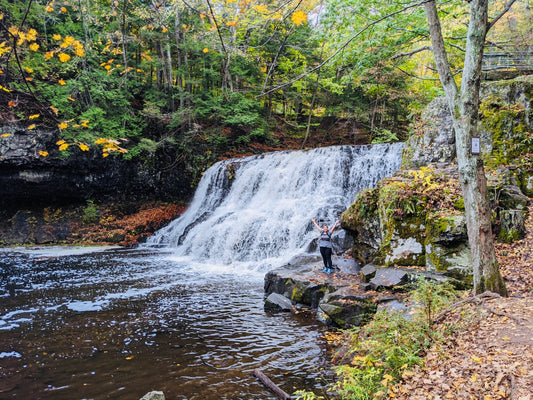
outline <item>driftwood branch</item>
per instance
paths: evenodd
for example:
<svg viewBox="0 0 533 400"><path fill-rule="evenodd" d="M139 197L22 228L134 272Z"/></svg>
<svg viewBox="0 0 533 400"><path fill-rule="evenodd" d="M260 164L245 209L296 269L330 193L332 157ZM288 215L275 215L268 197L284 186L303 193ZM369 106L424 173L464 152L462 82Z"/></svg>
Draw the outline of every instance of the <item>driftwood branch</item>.
<svg viewBox="0 0 533 400"><path fill-rule="evenodd" d="M454 310L465 304L470 303L474 303L481 306L488 311L496 315L509 318L519 324L523 323L521 319L511 314L496 310L484 303L487 300L495 299L501 297L498 293L490 292L485 292L478 295L469 297L460 301L454 303L447 309L443 311L435 317L434 322L437 323L442 321L444 317Z"/></svg>
<svg viewBox="0 0 533 400"><path fill-rule="evenodd" d="M257 378L274 393L281 399L284 400L290 400L291 396L285 392L275 384L262 372L258 369L253 370L253 375Z"/></svg>
<svg viewBox="0 0 533 400"><path fill-rule="evenodd" d="M476 303L478 304L485 300L489 299L493 299L501 297L499 294L491 292L485 292L478 295L469 297L454 303L447 309L438 314L435 318L433 322L437 323L443 320L445 316L452 312L454 310L465 304L470 303Z"/></svg>

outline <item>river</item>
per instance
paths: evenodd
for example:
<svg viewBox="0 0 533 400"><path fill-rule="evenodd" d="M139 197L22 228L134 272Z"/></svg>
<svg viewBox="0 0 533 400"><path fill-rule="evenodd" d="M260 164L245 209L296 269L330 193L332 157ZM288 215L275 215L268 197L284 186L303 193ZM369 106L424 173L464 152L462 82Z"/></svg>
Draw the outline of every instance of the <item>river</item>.
<svg viewBox="0 0 533 400"><path fill-rule="evenodd" d="M320 389L327 378L327 357L323 337L324 328L306 314L268 313L263 310L263 274L246 271L242 273L176 261L170 251L148 249L126 250L115 249L43 248L39 249L3 249L0 253L0 366L0 399L137 399L151 390L162 390L168 399L276 399L251 373L258 367L289 394L297 389Z"/></svg>

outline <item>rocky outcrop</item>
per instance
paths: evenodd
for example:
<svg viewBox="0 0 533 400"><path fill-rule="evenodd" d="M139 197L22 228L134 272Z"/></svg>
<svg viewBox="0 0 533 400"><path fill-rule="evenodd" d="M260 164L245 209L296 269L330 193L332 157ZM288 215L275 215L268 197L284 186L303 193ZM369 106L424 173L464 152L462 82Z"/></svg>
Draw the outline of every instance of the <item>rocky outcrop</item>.
<svg viewBox="0 0 533 400"><path fill-rule="evenodd" d="M190 197L192 176L187 165L174 161L180 158L178 149L169 145L165 149L165 155L161 152L153 154L149 161L145 158L126 159L121 155L111 155L106 158L102 157L101 149L92 148L87 152L72 144L66 152L60 152L56 143L58 139L58 132L34 130L30 131L11 125L0 127L0 202L3 207L11 207L18 209L29 206L79 202L94 198L101 200L110 199L134 199L138 198L183 199Z"/></svg>
<svg viewBox="0 0 533 400"><path fill-rule="evenodd" d="M401 303L407 286L417 281L420 276L439 282L451 281L442 274L426 272L418 269L378 268L368 265L361 269L352 258L333 256L334 273L328 274L321 272L321 260L317 257L298 258L291 263L267 273L265 277L265 309L271 311L299 311L303 307L307 307L315 313L318 320L330 325L344 328L361 325L366 321L379 309L395 309L403 312L408 308ZM365 283L364 275L370 282Z"/></svg>
<svg viewBox="0 0 533 400"><path fill-rule="evenodd" d="M457 167L454 163L455 147L451 119L444 98L433 100L425 111L405 149L401 169L395 176L382 181L374 188L359 193L351 206L342 216L342 227L351 233L354 240L352 255L362 263L372 263L379 266L414 266L423 267L428 271L441 272L468 285L471 280L470 260L464 211L459 185ZM487 167L488 189L494 214L493 230L500 240L511 241L523 237L525 230L524 223L527 210L528 196L532 196L533 180L533 111L531 105L533 94L533 75L510 81L492 83L484 87L482 92L481 117L479 130L482 144L482 156Z"/></svg>

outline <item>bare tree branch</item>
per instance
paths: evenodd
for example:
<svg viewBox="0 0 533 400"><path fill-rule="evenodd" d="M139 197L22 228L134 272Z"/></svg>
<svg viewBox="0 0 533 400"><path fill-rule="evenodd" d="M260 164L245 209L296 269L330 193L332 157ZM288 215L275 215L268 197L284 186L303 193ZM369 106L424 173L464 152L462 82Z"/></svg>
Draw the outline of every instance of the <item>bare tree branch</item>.
<svg viewBox="0 0 533 400"><path fill-rule="evenodd" d="M409 52L401 53L398 54L392 57L393 60L404 57L410 57L417 53L425 51L431 51L431 47L429 46L426 46L419 48Z"/></svg>
<svg viewBox="0 0 533 400"><path fill-rule="evenodd" d="M487 33L511 8L513 4L514 4L516 0L510 0L503 11L498 15L489 23L487 29Z"/></svg>
<svg viewBox="0 0 533 400"><path fill-rule="evenodd" d="M215 25L222 47L227 57L228 53L224 44L224 43L221 32L220 31L218 23L216 20L213 9L209 0L206 0L207 3Z"/></svg>

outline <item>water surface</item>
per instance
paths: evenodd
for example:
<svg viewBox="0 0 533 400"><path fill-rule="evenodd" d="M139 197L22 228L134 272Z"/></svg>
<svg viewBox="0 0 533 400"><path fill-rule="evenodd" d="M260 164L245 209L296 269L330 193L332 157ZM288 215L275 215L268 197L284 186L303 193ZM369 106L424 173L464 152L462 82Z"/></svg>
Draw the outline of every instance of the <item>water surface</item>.
<svg viewBox="0 0 533 400"><path fill-rule="evenodd" d="M290 393L297 389L319 389L324 386L328 359L322 337L324 327L305 314L268 314L263 309L263 273L223 266L187 263L174 257L168 250L154 249L121 250L117 249L92 251L64 248L47 249L0 249L0 399L137 399L150 390L162 390L168 399L272 399L277 398L252 376L252 371L258 367L283 389Z"/></svg>

